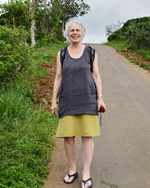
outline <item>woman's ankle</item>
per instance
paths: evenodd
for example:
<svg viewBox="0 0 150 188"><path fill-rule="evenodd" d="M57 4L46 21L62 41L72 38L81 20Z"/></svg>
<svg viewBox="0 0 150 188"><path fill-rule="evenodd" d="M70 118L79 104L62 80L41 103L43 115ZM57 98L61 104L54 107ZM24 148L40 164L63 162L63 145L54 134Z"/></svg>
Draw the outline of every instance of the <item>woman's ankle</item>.
<svg viewBox="0 0 150 188"><path fill-rule="evenodd" d="M75 173L76 173L76 167L72 167L70 168L69 169L69 174L71 175Z"/></svg>
<svg viewBox="0 0 150 188"><path fill-rule="evenodd" d="M90 170L83 170L83 178L81 179L86 180L89 178L90 178Z"/></svg>

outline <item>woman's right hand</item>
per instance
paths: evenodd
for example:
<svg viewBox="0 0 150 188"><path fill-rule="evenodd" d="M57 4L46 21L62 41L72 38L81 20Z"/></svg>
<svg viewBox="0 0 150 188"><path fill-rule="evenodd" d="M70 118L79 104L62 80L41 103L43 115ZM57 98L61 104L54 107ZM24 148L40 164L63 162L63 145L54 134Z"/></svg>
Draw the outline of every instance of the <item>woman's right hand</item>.
<svg viewBox="0 0 150 188"><path fill-rule="evenodd" d="M57 102L52 102L51 111L52 115L55 116L57 115Z"/></svg>

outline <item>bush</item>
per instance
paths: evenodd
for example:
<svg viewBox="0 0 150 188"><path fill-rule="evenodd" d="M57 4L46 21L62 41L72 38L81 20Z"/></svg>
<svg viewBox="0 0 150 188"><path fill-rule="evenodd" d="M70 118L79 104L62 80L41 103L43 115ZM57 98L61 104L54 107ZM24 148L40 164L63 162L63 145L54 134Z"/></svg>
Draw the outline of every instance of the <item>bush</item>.
<svg viewBox="0 0 150 188"><path fill-rule="evenodd" d="M52 149L54 145L54 141L51 136L56 132L58 121L58 117L53 117L50 112L44 110L40 108L36 108L32 103L32 99L36 97L33 95L36 84L35 78L41 76L45 77L45 72L40 65L47 61L51 62L55 62L56 58L57 52L67 44L61 42L58 44L50 44L39 49L35 49L32 56L32 61L30 61L29 66L21 72L18 73L13 81L8 83L0 83L0 188L42 188L46 177L48 173L47 165L50 160L50 156Z"/></svg>
<svg viewBox="0 0 150 188"><path fill-rule="evenodd" d="M16 188L25 188L33 187L38 188L43 187L43 183L48 171L46 166L50 159L51 150L54 145L54 142L51 137L55 132L58 118L52 117L51 113L47 112L42 109L33 109L31 102L31 96L33 92L33 86L29 83L23 86L22 84L17 82L18 83L10 83L6 86L1 89L0 98L0 162L0 187L5 188L9 187Z"/></svg>
<svg viewBox="0 0 150 188"><path fill-rule="evenodd" d="M118 29L117 31L113 32L113 34L109 36L107 40L110 42L111 41L115 40L120 39L120 33Z"/></svg>
<svg viewBox="0 0 150 188"><path fill-rule="evenodd" d="M1 83L2 81L14 76L25 67L29 64L31 56L31 52L30 48L28 44L25 44L25 42L29 35L29 33L22 28L18 28L14 29L3 26L0 26L0 69L0 79Z"/></svg>
<svg viewBox="0 0 150 188"><path fill-rule="evenodd" d="M0 6L0 11L2 14L0 21L2 25L13 25L13 27L23 26L26 28L24 29L30 30L31 14L29 11L29 8L31 5L30 1L26 1L24 2L21 0L14 0L8 3L2 4Z"/></svg>
<svg viewBox="0 0 150 188"><path fill-rule="evenodd" d="M121 33L121 36L124 36L124 40L125 39L135 46L137 49L146 48L144 47L150 48L150 31L149 33L150 27L150 17L145 17L141 18L138 18L129 20L125 23L124 23L123 27L116 31L108 37L108 41L118 40Z"/></svg>
<svg viewBox="0 0 150 188"><path fill-rule="evenodd" d="M24 120L29 113L30 115L31 110L30 103L31 97L33 93L33 88L32 84L28 83L28 85L20 86L16 83L10 83L4 88L2 88L0 92L0 129L11 130L16 128L17 121L18 122Z"/></svg>

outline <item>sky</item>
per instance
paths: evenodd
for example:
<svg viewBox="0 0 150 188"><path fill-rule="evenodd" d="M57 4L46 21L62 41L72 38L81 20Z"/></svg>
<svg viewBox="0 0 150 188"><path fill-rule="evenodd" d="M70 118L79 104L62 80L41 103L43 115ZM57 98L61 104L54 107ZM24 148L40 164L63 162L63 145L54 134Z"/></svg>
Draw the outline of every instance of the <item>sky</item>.
<svg viewBox="0 0 150 188"><path fill-rule="evenodd" d="M84 0L84 2L88 4L91 8L91 11L83 17L79 17L78 19L82 22L86 30L86 32L85 36L83 40L83 43L102 43L107 42L107 39L105 30L106 26L110 26L112 24L118 25L118 20L123 23L130 19L143 17L146 16L150 16L150 0ZM7 0L0 0L2 2L0 3L8 2Z"/></svg>
<svg viewBox="0 0 150 188"><path fill-rule="evenodd" d="M106 25L109 26L112 24L118 25L118 20L121 22L125 23L126 21L130 19L143 17L148 16L150 16L150 0L84 0L84 2L88 4L91 8L91 11L83 17L78 18L83 24L85 26L86 32L85 36L83 40L83 43L102 43L107 42L106 32L105 31Z"/></svg>

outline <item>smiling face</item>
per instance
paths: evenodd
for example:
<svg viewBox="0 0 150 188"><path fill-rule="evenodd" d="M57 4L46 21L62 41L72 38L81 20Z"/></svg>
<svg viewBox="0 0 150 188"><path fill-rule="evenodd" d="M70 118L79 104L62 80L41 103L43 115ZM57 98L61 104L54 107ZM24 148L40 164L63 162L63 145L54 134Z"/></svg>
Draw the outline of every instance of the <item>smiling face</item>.
<svg viewBox="0 0 150 188"><path fill-rule="evenodd" d="M82 29L81 29L80 25L79 25L75 23L74 23L70 26L68 36L71 42L73 43L77 43L81 42L81 41L83 37Z"/></svg>

